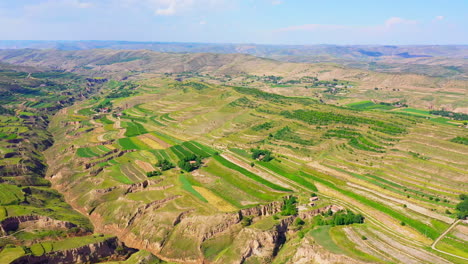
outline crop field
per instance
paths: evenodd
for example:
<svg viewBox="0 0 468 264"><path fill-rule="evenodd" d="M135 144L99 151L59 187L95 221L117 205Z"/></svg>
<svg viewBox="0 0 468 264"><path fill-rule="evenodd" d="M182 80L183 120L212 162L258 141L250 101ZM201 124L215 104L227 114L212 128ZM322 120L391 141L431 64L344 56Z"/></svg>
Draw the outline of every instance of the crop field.
<svg viewBox="0 0 468 264"><path fill-rule="evenodd" d="M132 122L123 122L122 127L126 128L125 136L130 137L131 137L147 133L146 129L140 123Z"/></svg>
<svg viewBox="0 0 468 264"><path fill-rule="evenodd" d="M227 160L221 156L217 155L213 157L215 158L214 159L224 166L228 168L239 172L247 177L264 185L274 190L287 192L292 191L288 189L277 185L273 183L268 181L261 177Z"/></svg>
<svg viewBox="0 0 468 264"><path fill-rule="evenodd" d="M77 248L81 246L103 241L111 237L112 236L103 236L91 235L93 236L80 237L70 238L57 242L44 242L35 244L30 247L31 250L34 255L39 256L49 252Z"/></svg>
<svg viewBox="0 0 468 264"><path fill-rule="evenodd" d="M338 254L345 254L345 251L336 244L333 240L330 235L330 226L323 226L315 229L311 231L311 234L315 239L322 246L331 252Z"/></svg>
<svg viewBox="0 0 468 264"><path fill-rule="evenodd" d="M144 134L137 137L137 138L145 144L150 148L153 149L161 149L165 148L149 134Z"/></svg>
<svg viewBox="0 0 468 264"><path fill-rule="evenodd" d="M120 147L124 150L141 149L142 149L143 143L139 144L138 143L136 138L122 138L117 140Z"/></svg>
<svg viewBox="0 0 468 264"><path fill-rule="evenodd" d="M0 185L0 205L7 205L18 204L24 200L24 194L19 187L13 185L1 184Z"/></svg>
<svg viewBox="0 0 468 264"><path fill-rule="evenodd" d="M351 103L346 105L346 106L354 109L365 110L377 109L384 110L390 110L395 109L395 107L388 105L381 104L377 104L371 101L360 101L362 102Z"/></svg>
<svg viewBox="0 0 468 264"><path fill-rule="evenodd" d="M78 148L76 154L80 157L88 158L93 157L98 157L103 155L112 150L105 146L97 146L95 147L90 147L82 148Z"/></svg>
<svg viewBox="0 0 468 264"><path fill-rule="evenodd" d="M184 175L180 175L179 178L181 184L183 189L188 192L190 193L200 200L204 202L208 202L203 195L198 192L187 179Z"/></svg>

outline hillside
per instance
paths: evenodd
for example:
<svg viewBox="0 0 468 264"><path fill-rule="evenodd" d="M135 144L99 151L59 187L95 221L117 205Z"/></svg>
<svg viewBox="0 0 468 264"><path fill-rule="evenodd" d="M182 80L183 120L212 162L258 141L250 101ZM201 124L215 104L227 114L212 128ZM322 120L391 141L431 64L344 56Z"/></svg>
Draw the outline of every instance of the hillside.
<svg viewBox="0 0 468 264"><path fill-rule="evenodd" d="M465 129L435 123L411 116L379 111L360 111L321 104L311 99L286 97L247 88L213 85L194 80L180 81L157 78L138 81L136 87L113 81L108 84L105 94L107 99L89 100L58 112L51 122L51 130L58 143L45 153L51 168L48 173L52 182L78 210L89 216L99 232L116 234L130 246L148 250L165 260L189 263L200 263L205 260L216 263L237 263L241 262L280 263L284 260L340 259L348 263L384 261L404 262L463 263L463 261L426 248L450 226L459 194L466 190L467 165L464 158L468 151L466 145L450 142L453 138L466 136ZM365 217L364 224L323 226L330 208L333 215L345 209ZM463 240L442 240L437 247L460 253ZM318 195L318 201L310 203L309 199ZM166 161L177 168L165 167Z"/></svg>
<svg viewBox="0 0 468 264"><path fill-rule="evenodd" d="M282 77L285 81L298 79L304 77L315 77L321 80L330 80L337 79L352 82L353 86L343 98L334 98L330 103L342 104L354 101L373 99L381 101L396 101L406 99L411 106L426 109L444 109L452 111L468 113L468 103L465 96L468 88L467 81L436 78L412 74L387 74L348 68L332 64L287 63L245 55L233 54L183 54L161 53L149 51L91 50L73 51L33 50L0 50L0 60L12 64L40 67L46 67L52 70L68 71L85 75L99 77L106 76L121 79L130 77L141 78L146 78L145 74L156 73L197 73L220 77L226 77L223 82L233 75L237 78L232 84L236 85L240 84L246 85L245 81L252 75L259 76L269 75ZM315 91L310 90L306 93L299 87L287 86L287 91L280 89L271 91L289 95L301 95L314 96ZM348 98L354 100L340 100ZM376 92L377 87L381 92ZM253 86L258 88L262 86Z"/></svg>

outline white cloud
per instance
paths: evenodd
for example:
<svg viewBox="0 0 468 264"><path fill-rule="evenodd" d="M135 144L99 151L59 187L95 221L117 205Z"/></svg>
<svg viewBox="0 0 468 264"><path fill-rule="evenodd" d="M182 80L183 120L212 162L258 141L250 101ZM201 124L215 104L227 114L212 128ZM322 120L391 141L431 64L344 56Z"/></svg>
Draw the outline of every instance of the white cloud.
<svg viewBox="0 0 468 264"><path fill-rule="evenodd" d="M175 14L177 10L176 9L176 4L174 0L173 2L168 5L164 7L157 7L155 11L155 14L160 15L173 15Z"/></svg>
<svg viewBox="0 0 468 264"><path fill-rule="evenodd" d="M208 23L206 21L202 20L198 23L201 25L205 25Z"/></svg>
<svg viewBox="0 0 468 264"><path fill-rule="evenodd" d="M392 27L398 25L412 25L417 24L417 21L413 20L410 20L399 17L392 17L388 19L384 23L386 27Z"/></svg>
<svg viewBox="0 0 468 264"><path fill-rule="evenodd" d="M283 3L283 1L279 0L274 0L270 3L273 5L279 5Z"/></svg>
<svg viewBox="0 0 468 264"><path fill-rule="evenodd" d="M440 21L444 19L445 17L440 15L438 16L437 17L436 15L435 20Z"/></svg>

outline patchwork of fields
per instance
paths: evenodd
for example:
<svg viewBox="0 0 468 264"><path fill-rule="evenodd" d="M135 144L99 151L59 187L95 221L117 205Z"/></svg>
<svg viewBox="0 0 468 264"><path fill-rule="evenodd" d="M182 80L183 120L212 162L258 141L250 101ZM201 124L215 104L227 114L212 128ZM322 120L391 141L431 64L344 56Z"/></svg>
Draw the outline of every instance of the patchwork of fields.
<svg viewBox="0 0 468 264"><path fill-rule="evenodd" d="M326 105L311 99L287 97L246 88L178 83L167 79L150 79L140 82L136 94L111 100L111 111L104 113L89 112L100 102L86 101L56 115L51 122L51 130L58 142L46 154L51 167L50 176L54 185L64 190L80 211L87 214L100 232L112 231L128 241L151 241L142 247L166 259L183 258L188 261L207 257L212 260L236 259L243 244L236 235L239 229L260 232L253 226L273 227L288 218L274 213L255 218L252 227L235 218L239 210L248 210L255 206L273 203L291 195L297 197L300 215L317 209L308 202L312 194L320 196L320 205L338 205L363 215L366 223L340 227L323 226L314 229L314 218L306 220L304 227L298 227L290 239L315 239L325 249L333 253L364 261L381 261L417 263L463 263L466 237L454 231L437 244L438 249L462 257L458 258L428 248L455 220L455 206L458 202L458 195L466 191L468 179L467 146L450 140L467 136L465 128L397 112L412 112L370 102L353 105L349 108ZM274 159L267 161L252 156L252 149L269 150ZM278 259L289 255L287 242L277 253ZM201 165L193 170L181 167L184 162L195 165L201 159ZM210 239L219 239L226 249L219 251ZM161 162L172 164L174 168L163 169ZM77 123L74 113L83 117ZM13 202L17 199L12 196L4 198ZM218 233L222 225L226 233Z"/></svg>

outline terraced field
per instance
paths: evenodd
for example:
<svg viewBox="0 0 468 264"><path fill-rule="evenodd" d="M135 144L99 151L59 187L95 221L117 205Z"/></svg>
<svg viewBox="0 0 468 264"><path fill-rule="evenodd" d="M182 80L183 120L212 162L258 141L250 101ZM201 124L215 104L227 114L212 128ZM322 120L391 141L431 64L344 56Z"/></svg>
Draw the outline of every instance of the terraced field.
<svg viewBox="0 0 468 264"><path fill-rule="evenodd" d="M276 240L271 252L265 247L246 257L252 261L265 261L267 257L277 259L288 258L290 253L278 249L298 246L291 241L318 241L319 246L330 253L361 261L424 263L467 263L463 249L467 238L455 230L436 245L439 251L429 249L432 243L444 233L455 220L455 208L460 194L466 192L468 179L467 146L450 140L467 136L465 128L399 113L392 107L366 102L338 108L308 98L288 97L247 88L205 84L195 79L183 83L165 78L141 80L132 95L110 100L112 108L95 122L89 110L100 102L85 101L57 114L51 121L51 131L58 142L46 154L50 167L49 174L54 185L64 191L75 207L91 219L99 232L114 234L130 245L147 250L168 261L196 262L207 258L219 263L229 263L241 257L255 239L266 239L279 226L288 225L288 238ZM363 214L365 223L342 226L320 226L314 217L318 205L310 201L311 195L318 195L320 206L332 205ZM293 204L298 211L290 216L286 205L292 195L297 198ZM273 160L264 160L266 155L254 156L254 149L272 152ZM165 168L162 163L171 163L174 168ZM223 251L216 247L218 242L223 245ZM274 203L284 203L275 209ZM77 120L75 112L82 116Z"/></svg>

